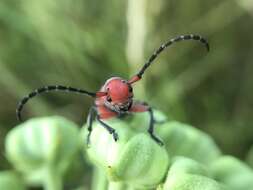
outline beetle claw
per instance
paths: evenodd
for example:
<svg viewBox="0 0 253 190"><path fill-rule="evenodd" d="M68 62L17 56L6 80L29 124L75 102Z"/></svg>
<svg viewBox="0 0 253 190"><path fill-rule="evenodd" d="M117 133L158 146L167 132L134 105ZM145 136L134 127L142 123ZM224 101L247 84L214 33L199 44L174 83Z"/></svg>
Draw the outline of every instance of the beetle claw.
<svg viewBox="0 0 253 190"><path fill-rule="evenodd" d="M113 131L112 134L115 141L116 143L118 139L118 135L117 132Z"/></svg>
<svg viewBox="0 0 253 190"><path fill-rule="evenodd" d="M164 144L163 141L159 139L159 138L152 134L150 134L151 138L157 143L161 146L165 145Z"/></svg>
<svg viewBox="0 0 253 190"><path fill-rule="evenodd" d="M87 148L90 148L90 137L91 133L90 132L87 136L86 142Z"/></svg>

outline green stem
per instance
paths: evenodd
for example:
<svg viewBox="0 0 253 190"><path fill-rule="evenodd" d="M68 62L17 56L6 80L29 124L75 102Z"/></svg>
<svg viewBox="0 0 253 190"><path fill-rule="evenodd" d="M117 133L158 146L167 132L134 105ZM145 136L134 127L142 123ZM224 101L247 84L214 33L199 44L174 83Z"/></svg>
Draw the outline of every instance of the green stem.
<svg viewBox="0 0 253 190"><path fill-rule="evenodd" d="M91 189L94 190L107 190L108 182L108 181L105 175L102 170L96 167L95 166L93 170L92 185Z"/></svg>
<svg viewBox="0 0 253 190"><path fill-rule="evenodd" d="M110 182L108 188L108 190L125 190L126 188L125 184L121 182Z"/></svg>
<svg viewBox="0 0 253 190"><path fill-rule="evenodd" d="M128 30L127 35L126 54L130 69L131 73L131 76L137 72L141 67L140 63L144 63L145 59L144 60L145 41L147 30L146 14L147 0L128 0L127 9L127 26ZM138 83L138 90L134 93L140 96L144 96L145 92L144 87L145 76L143 80L142 78L142 83Z"/></svg>
<svg viewBox="0 0 253 190"><path fill-rule="evenodd" d="M125 190L151 190L149 189L141 189L130 186L127 186L129 187Z"/></svg>
<svg viewBox="0 0 253 190"><path fill-rule="evenodd" d="M57 173L59 172L56 172L56 170L50 167L46 170L46 172L44 184L44 189L47 190L61 190L63 189L62 176Z"/></svg>

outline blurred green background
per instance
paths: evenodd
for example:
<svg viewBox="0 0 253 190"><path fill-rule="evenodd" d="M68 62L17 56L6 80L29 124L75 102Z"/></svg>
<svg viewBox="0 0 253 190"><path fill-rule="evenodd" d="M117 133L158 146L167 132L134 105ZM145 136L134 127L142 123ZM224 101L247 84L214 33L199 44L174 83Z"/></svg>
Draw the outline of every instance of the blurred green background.
<svg viewBox="0 0 253 190"><path fill-rule="evenodd" d="M186 0L159 0L151 1L145 0L111 1L84 0L0 0L0 134L0 170L5 169L9 167L4 154L3 144L6 133L18 123L15 116L15 109L18 102L21 98L36 88L46 85L57 84L78 87L92 91L98 90L108 77L115 76L128 78L134 75L158 46L169 38L182 34L193 33L201 34L208 39L212 49L207 55L204 48L196 42L183 42L164 52L146 72L142 81L135 85L135 97L148 102L155 108L165 112L170 118L193 125L210 134L222 149L224 153L231 154L243 159L253 143L253 77L251 73L253 69L253 40L252 36L253 26L253 2L249 0L216 0L210 1L196 0L192 1ZM24 119L38 116L55 115L61 115L76 122L80 125L85 122L88 110L92 103L93 99L73 94L51 93L35 98L26 105L23 114Z"/></svg>

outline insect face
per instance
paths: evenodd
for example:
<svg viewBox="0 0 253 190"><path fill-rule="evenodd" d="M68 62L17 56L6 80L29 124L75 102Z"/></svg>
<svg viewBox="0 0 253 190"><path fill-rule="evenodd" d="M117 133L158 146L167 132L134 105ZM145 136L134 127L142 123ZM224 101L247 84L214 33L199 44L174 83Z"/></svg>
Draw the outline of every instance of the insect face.
<svg viewBox="0 0 253 190"><path fill-rule="evenodd" d="M103 98L105 98L105 105L110 109L119 113L128 111L131 106L132 102L133 95L132 88L131 84L128 83L128 81L118 77L114 77L109 79L108 79L102 89L102 91L103 91L107 92L107 96Z"/></svg>

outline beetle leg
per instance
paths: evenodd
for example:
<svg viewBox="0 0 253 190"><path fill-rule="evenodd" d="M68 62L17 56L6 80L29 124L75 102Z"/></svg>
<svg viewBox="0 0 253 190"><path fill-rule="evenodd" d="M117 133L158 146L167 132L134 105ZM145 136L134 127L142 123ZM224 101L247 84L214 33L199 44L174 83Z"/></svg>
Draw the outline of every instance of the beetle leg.
<svg viewBox="0 0 253 190"><path fill-rule="evenodd" d="M158 121L155 121L152 108L147 104L143 102L135 102L132 106L129 111L132 112L147 112L145 111L149 112L150 117L150 121L149 125L148 132L153 140L155 140L158 144L162 146L163 144L163 142L157 137L156 136L154 133L154 124Z"/></svg>
<svg viewBox="0 0 253 190"><path fill-rule="evenodd" d="M161 145L162 147L163 143L159 138L154 135L154 126L155 122L152 108L150 107L149 106L148 111L150 115L150 122L149 126L148 131L151 137L152 138L160 145Z"/></svg>
<svg viewBox="0 0 253 190"><path fill-rule="evenodd" d="M111 127L107 124L102 121L99 116L98 114L97 117L96 117L98 121L109 133L113 135L114 140L117 141L118 139L118 135L115 129Z"/></svg>
<svg viewBox="0 0 253 190"><path fill-rule="evenodd" d="M88 127L88 131L87 142L86 142L88 146L90 142L90 137L92 130L92 125L94 118L95 115L97 115L97 111L95 106L92 106L89 111L88 117L87 119Z"/></svg>

